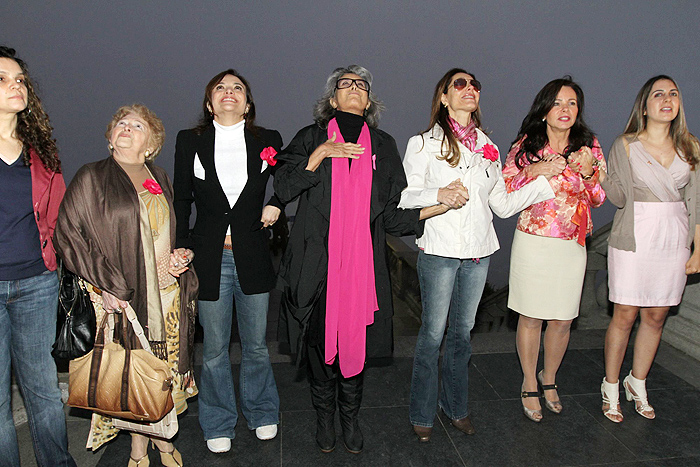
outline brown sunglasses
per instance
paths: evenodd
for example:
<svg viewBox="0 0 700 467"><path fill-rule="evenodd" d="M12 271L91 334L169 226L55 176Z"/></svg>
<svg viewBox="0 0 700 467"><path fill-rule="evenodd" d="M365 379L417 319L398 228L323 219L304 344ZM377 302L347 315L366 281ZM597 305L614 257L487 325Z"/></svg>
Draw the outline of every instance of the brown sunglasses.
<svg viewBox="0 0 700 467"><path fill-rule="evenodd" d="M475 79L457 78L451 85L455 90L460 91L467 87L471 84L477 92L481 91L482 87L481 83ZM445 92L450 88L448 86Z"/></svg>

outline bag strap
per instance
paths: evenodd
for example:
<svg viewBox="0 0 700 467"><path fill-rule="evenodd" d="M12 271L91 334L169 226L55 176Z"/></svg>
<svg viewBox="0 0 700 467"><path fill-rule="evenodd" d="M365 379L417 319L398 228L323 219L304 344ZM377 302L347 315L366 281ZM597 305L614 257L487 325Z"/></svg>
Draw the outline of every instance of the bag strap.
<svg viewBox="0 0 700 467"><path fill-rule="evenodd" d="M124 341L127 341L127 320L131 325L135 334L138 338L143 349L152 354L151 349L142 327L138 321L136 314L131 305L127 303L127 307L122 312L121 321L122 319L122 336ZM129 377L131 353L131 345L130 343L124 347L126 349L124 366L122 374L121 399L120 403L123 411L128 411Z"/></svg>
<svg viewBox="0 0 700 467"><path fill-rule="evenodd" d="M143 329L138 320L135 312L129 303L124 311L125 314L132 326L134 332L138 339L143 349L153 354Z"/></svg>
<svg viewBox="0 0 700 467"><path fill-rule="evenodd" d="M108 315L106 313L101 322L95 342L92 352L90 374L88 386L88 406L92 407L96 407L96 396L98 380L104 346L104 336L106 326L107 328Z"/></svg>

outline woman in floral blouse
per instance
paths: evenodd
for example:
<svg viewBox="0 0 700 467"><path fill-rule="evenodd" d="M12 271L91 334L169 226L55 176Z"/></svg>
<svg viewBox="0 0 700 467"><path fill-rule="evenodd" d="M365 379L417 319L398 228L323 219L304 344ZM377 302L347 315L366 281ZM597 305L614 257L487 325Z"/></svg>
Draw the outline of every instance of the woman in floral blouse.
<svg viewBox="0 0 700 467"><path fill-rule="evenodd" d="M438 205L450 208L445 214L428 219L423 234L416 240L419 248L418 267L423 309L421 327L416 345L410 403L410 420L420 441L429 441L438 404L438 359L448 317L449 323L442 367L442 385L439 404L455 428L468 435L475 433L468 412L468 364L471 353L470 334L487 276L490 257L499 247L492 221L493 213L505 219L530 205L555 197L547 179L559 172L546 172L521 190L509 194L503 181L498 150L482 130L479 107L481 83L463 69L450 69L438 83L434 91L429 129L409 140L404 160L408 184L402 194L400 208L422 208Z"/></svg>
<svg viewBox="0 0 700 467"><path fill-rule="evenodd" d="M556 374L568 345L571 322L577 317L586 264L585 236L592 231L590 208L601 206L606 197L598 181L598 167L605 168L605 162L599 142L583 120L584 95L580 87L567 76L549 82L537 95L509 152L503 174L509 191L518 190L539 175L555 169L559 173L549 181L555 193L554 199L535 204L521 213L512 245L508 306L520 314L516 342L523 373L522 399L525 416L538 423L542 419L538 383L544 393L546 407L557 415L563 409L557 394ZM544 369L536 374L542 323L548 321L544 339Z"/></svg>

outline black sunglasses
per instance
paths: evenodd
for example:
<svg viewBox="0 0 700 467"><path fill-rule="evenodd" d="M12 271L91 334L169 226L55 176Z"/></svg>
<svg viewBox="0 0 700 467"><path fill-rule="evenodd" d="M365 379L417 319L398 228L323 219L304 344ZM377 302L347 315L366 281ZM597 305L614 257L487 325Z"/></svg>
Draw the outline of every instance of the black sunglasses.
<svg viewBox="0 0 700 467"><path fill-rule="evenodd" d="M482 87L481 83L475 79L457 78L451 85L455 90L460 91L467 87L471 84L477 92L481 91ZM445 92L447 92L448 86Z"/></svg>
<svg viewBox="0 0 700 467"><path fill-rule="evenodd" d="M350 88L354 83L358 89L369 92L370 86L368 82L363 79L341 78L336 83L336 89L343 89Z"/></svg>

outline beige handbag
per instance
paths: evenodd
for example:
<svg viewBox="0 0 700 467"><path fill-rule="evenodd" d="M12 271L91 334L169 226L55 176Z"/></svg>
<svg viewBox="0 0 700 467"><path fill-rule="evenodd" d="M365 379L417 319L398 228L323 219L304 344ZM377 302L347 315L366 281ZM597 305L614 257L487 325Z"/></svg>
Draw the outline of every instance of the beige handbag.
<svg viewBox="0 0 700 467"><path fill-rule="evenodd" d="M148 436L166 439L170 439L177 434L179 427L176 409L174 408L163 418L156 422L140 422L116 418L112 419L113 426L117 429L140 433ZM150 346L141 327L136 318L135 314L132 309L126 311L127 317L131 322L135 332L142 346L142 348L152 353Z"/></svg>
<svg viewBox="0 0 700 467"><path fill-rule="evenodd" d="M140 349L132 349L125 338L126 347L114 342L105 343L105 331L108 315L102 320L94 347L87 355L71 361L69 367L69 406L90 410L108 417L133 420L144 422L155 422L162 419L172 411L174 406L171 394L172 376L167 364L153 355L132 307L129 305L123 314L127 317L144 348ZM122 317L122 336L127 335L127 320Z"/></svg>

